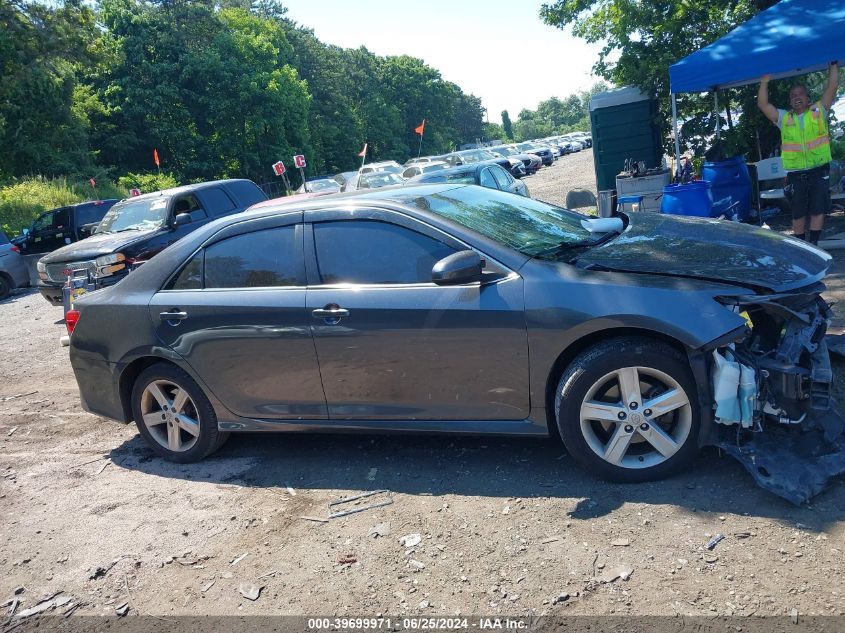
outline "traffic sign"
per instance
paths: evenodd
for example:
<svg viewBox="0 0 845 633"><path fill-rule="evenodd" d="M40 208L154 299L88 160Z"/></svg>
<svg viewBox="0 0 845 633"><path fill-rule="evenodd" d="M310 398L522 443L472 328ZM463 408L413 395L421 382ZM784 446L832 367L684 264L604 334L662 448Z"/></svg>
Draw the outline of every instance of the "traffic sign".
<svg viewBox="0 0 845 633"><path fill-rule="evenodd" d="M280 160L272 165L273 170L276 176L281 176L284 174L286 169L284 165Z"/></svg>
<svg viewBox="0 0 845 633"><path fill-rule="evenodd" d="M302 169L306 167L306 163L305 156L303 155L296 155L292 158L294 158L294 163L297 168Z"/></svg>

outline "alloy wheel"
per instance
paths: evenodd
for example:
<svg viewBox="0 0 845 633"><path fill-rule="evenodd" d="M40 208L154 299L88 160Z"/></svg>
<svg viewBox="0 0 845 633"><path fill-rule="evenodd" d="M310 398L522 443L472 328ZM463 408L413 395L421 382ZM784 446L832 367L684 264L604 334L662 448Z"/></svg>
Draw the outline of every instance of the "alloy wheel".
<svg viewBox="0 0 845 633"><path fill-rule="evenodd" d="M681 449L689 438L692 425L692 410L689 397L679 383L666 373L647 367L625 367L606 374L592 385L585 395L580 408L580 428L584 438L591 450L608 463L618 467L633 469L653 467L665 462Z"/></svg>
<svg viewBox="0 0 845 633"><path fill-rule="evenodd" d="M186 452L195 445L200 435L199 415L195 404L185 389L177 384L168 380L155 380L147 385L141 397L140 404L143 422L154 440L163 447L174 452Z"/></svg>

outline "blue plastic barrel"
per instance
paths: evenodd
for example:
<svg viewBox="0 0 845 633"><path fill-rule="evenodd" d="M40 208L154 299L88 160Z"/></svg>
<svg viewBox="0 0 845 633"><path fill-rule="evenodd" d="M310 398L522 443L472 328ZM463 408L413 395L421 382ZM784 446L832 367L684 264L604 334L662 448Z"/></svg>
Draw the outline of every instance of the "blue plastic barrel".
<svg viewBox="0 0 845 633"><path fill-rule="evenodd" d="M689 183L668 185L664 187L661 202L661 213L690 216L705 217L712 217L713 200L710 183L705 181L694 181Z"/></svg>
<svg viewBox="0 0 845 633"><path fill-rule="evenodd" d="M736 217L739 221L748 221L751 211L752 188L748 169L743 156L739 156L717 162L704 162L702 170L702 179L711 183L713 202L713 216L725 215L730 218Z"/></svg>

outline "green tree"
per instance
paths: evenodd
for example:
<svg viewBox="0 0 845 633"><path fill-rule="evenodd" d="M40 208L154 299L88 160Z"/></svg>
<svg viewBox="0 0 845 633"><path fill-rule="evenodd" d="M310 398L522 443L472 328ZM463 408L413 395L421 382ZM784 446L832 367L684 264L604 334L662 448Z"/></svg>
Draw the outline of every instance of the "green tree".
<svg viewBox="0 0 845 633"><path fill-rule="evenodd" d="M292 49L279 22L262 18L237 7L216 10L207 3L188 0L151 5L133 0L102 0L103 17L119 50L118 61L104 85L104 94L114 112L114 124L121 130L123 143L102 149L106 160L133 170L150 168L152 148L157 148L163 165L185 179L240 176L261 180L269 174L269 164L297 153L310 153L308 122L310 99L307 87L290 64Z"/></svg>
<svg viewBox="0 0 845 633"><path fill-rule="evenodd" d="M77 76L81 68L93 63L94 55L88 44L97 36L93 11L78 0L70 0L58 5L22 0L0 0L0 88L0 148L0 174L17 175L32 173L58 174L83 172L90 167L87 120L75 106L75 97L86 98L84 91L80 92Z"/></svg>
<svg viewBox="0 0 845 633"><path fill-rule="evenodd" d="M504 133L507 138L512 140L514 138L513 125L507 110L503 110L501 113L502 125Z"/></svg>
<svg viewBox="0 0 845 633"><path fill-rule="evenodd" d="M496 123L487 122L483 124L482 135L485 140L500 140L504 141L506 137L505 135L503 126Z"/></svg>
<svg viewBox="0 0 845 633"><path fill-rule="evenodd" d="M711 43L760 11L775 4L778 0L658 0L648 2L632 2L628 0L557 0L541 6L540 16L547 24L561 28L571 25L575 35L591 43L602 43L603 47L593 68L593 72L616 85L634 85L659 98L660 111L657 121L666 140L666 151L672 151L668 133L671 113L668 67L688 54ZM715 119L712 110L712 96L678 95L678 107L685 121L681 134L697 154L703 153L705 137L714 129ZM749 135L758 123L755 107L746 107L743 122L744 150L751 147ZM747 104L756 87L750 87L728 93L730 101Z"/></svg>

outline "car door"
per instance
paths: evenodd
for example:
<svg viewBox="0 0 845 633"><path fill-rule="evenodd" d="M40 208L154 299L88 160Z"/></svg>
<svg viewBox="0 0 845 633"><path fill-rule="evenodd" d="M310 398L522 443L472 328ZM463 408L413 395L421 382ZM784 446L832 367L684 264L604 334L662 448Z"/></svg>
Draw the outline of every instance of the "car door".
<svg viewBox="0 0 845 633"><path fill-rule="evenodd" d="M397 212L374 210L313 212L306 224L306 261L309 283L307 302L330 419L440 420L521 420L529 416L527 335L524 321L522 279L488 258L484 283L441 287L431 282L431 268L442 258L469 247L424 223Z"/></svg>
<svg viewBox="0 0 845 633"><path fill-rule="evenodd" d="M162 290L155 294L150 304L150 314L160 340L180 355L222 403L237 416L272 419L326 418L326 406L310 328L312 316L304 310L306 294L301 213L281 218L272 218L227 227L195 254Z"/></svg>
<svg viewBox="0 0 845 633"><path fill-rule="evenodd" d="M32 253L48 253L66 244L62 238L66 229L65 225L69 222L69 208L58 208L40 215L33 224L33 228L28 240L29 244L28 251Z"/></svg>

